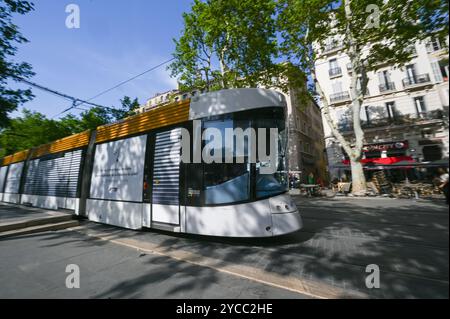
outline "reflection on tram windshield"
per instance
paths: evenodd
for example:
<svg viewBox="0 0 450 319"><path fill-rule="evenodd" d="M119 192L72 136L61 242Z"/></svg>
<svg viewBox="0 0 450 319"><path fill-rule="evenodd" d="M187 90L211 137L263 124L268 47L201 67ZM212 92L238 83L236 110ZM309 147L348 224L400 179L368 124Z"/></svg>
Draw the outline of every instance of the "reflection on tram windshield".
<svg viewBox="0 0 450 319"><path fill-rule="evenodd" d="M286 130L284 119L277 120L269 119L261 119L257 121L257 127L262 128L269 128L274 126L278 128L278 144L276 170L274 174L262 174L260 171L264 165L271 165L270 163L257 161L256 168L256 195L258 198L275 195L287 191L288 181L287 166L286 162L287 158L286 156L287 142L287 128ZM266 134L269 135L269 130L266 130Z"/></svg>
<svg viewBox="0 0 450 319"><path fill-rule="evenodd" d="M250 200L253 188L257 198L273 196L287 191L288 181L286 163L287 133L284 116L282 110L272 110L268 115L261 111L260 118L245 119L226 117L220 119L204 121L202 129L214 128L220 131L222 139L214 141L214 137L206 136L204 143L209 145L214 153L219 156L215 156L216 162L204 164L203 181L204 200L206 205L214 205L246 201ZM237 128L246 129L253 128L255 133L255 143L260 140L258 134L265 132L266 136L266 152L262 154L256 154L256 164L249 156L249 151L252 147L252 141L245 139L243 150L237 152L235 139L234 145L227 145L225 130ZM270 153L270 131L271 127L277 129L277 138L276 163L271 163L267 158L261 157ZM225 163L225 153L232 154L233 159L232 163ZM265 170L261 169L270 165L275 165L277 169ZM270 174L264 174L268 171L275 172ZM255 175L253 180L251 174ZM257 130L262 128L266 130ZM252 188L252 180L254 184Z"/></svg>

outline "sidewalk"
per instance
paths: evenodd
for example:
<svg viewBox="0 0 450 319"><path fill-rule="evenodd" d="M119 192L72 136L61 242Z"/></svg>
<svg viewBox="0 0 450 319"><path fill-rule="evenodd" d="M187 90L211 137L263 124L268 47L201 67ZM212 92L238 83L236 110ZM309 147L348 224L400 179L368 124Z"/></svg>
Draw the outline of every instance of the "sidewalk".
<svg viewBox="0 0 450 319"><path fill-rule="evenodd" d="M1 203L0 206L0 238L15 236L39 232L64 229L64 228L73 227L78 225L78 221L73 220L74 215L72 213L34 208L11 204Z"/></svg>

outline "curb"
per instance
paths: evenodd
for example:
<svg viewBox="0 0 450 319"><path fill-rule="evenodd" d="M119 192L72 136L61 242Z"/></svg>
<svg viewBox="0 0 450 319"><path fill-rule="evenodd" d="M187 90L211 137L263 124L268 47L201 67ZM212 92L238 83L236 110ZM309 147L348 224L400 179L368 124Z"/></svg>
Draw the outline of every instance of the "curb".
<svg viewBox="0 0 450 319"><path fill-rule="evenodd" d="M7 231L0 233L0 239L8 238L36 233L49 231L53 231L65 229L78 226L80 221L74 220L66 221L57 223L40 225Z"/></svg>

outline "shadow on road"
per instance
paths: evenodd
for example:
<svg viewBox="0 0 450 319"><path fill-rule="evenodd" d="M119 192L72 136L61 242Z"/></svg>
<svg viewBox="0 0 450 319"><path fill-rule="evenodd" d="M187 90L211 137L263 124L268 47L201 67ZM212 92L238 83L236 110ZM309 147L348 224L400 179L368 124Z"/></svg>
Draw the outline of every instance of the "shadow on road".
<svg viewBox="0 0 450 319"><path fill-rule="evenodd" d="M88 227L119 237L125 233L129 237L157 244L163 251L180 250L215 259L217 269L229 263L254 267L285 276L290 276L320 281L339 288L359 290L375 298L448 298L448 255L449 222L448 207L441 203L421 202L406 200L350 200L296 199L304 220L304 227L301 231L274 238L225 238L169 233L151 230L137 232L114 227L90 223ZM187 291L193 287L203 289L217 282L217 271L204 267L196 267L180 263L166 257L152 258L150 262L162 266L158 271L132 274L131 278L116 285L111 289L96 296L101 298L111 296L117 298L129 296L130 291L136 291L135 297L139 297L139 289L147 284L160 282L175 275L180 280L173 291ZM370 264L377 264L381 271L381 289L369 289L365 287L366 267ZM80 246L105 245L107 241L88 239L79 233L60 243L75 243ZM50 238L64 238L66 232L54 232ZM15 239L5 239L0 242L6 244ZM36 233L36 240L46 240Z"/></svg>

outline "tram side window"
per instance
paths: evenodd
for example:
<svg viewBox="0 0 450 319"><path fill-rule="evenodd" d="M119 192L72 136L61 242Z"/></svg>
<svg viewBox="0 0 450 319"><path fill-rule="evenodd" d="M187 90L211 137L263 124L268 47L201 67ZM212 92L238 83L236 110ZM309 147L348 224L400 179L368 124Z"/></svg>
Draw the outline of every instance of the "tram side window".
<svg viewBox="0 0 450 319"><path fill-rule="evenodd" d="M221 164L217 163L213 163L209 164L205 164L204 169L205 204L220 204L238 202L248 200L250 195L250 189L249 185L250 177L250 164L242 163L244 164L232 164L225 163Z"/></svg>
<svg viewBox="0 0 450 319"><path fill-rule="evenodd" d="M210 128L214 128L220 131L221 135L221 139L214 141L214 138L206 137L204 143L211 145L215 156L220 153L220 161L216 161L212 163L204 163L204 186L203 184L205 204L207 205L224 204L245 201L250 199L250 165L248 162L248 158L244 155L244 163L237 163L237 157L242 157L243 154L237 154L235 144L233 150L229 149L229 141L225 141L225 129L230 129L241 128L244 130L250 126L250 120L234 120L226 117L218 120L213 120L204 122L204 129ZM225 153L227 149L233 153L233 163L225 163ZM248 142L245 142L244 153L247 154Z"/></svg>

